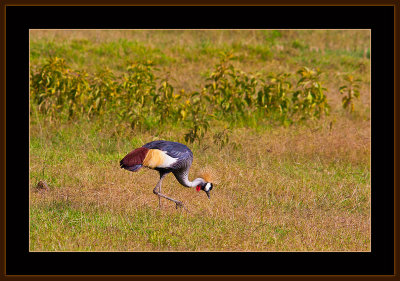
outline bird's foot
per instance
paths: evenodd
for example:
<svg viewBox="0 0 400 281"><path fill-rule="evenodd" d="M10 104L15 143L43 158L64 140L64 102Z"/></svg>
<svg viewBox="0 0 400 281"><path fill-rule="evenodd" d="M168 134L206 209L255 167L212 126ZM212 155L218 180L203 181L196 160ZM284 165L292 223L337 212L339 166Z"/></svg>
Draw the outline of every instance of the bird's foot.
<svg viewBox="0 0 400 281"><path fill-rule="evenodd" d="M183 208L187 211L189 212L189 210L185 207L183 203L179 201L174 202L176 203L176 209L178 209L178 207Z"/></svg>

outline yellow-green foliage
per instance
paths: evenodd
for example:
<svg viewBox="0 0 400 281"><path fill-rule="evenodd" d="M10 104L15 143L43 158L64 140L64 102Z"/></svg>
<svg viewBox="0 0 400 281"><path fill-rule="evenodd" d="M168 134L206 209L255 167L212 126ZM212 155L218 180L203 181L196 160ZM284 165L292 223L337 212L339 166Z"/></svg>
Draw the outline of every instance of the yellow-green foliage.
<svg viewBox="0 0 400 281"><path fill-rule="evenodd" d="M265 80L259 75L248 74L236 68L229 62L235 57L229 53L221 53L221 60L215 67L202 90L187 94L182 90L180 94L176 93L168 78L161 79L155 76L156 69L151 61L136 62L128 66L125 73L119 77L115 76L108 68L94 74L72 70L66 65L65 60L57 57L51 58L43 65L31 70L31 106L36 107L42 113L54 118L67 117L68 119L84 117L104 116L113 117L117 122L128 122L132 128L146 126L151 128L156 124L171 122L184 122L189 129L185 139L190 142L200 141L209 126L208 118L212 117L222 121L241 120L248 118L255 114L259 117L279 120L284 122L292 122L300 119L319 118L322 113L328 113L327 99L324 93L326 89L322 87L319 78L320 72L303 67L297 72L301 77L297 84L299 88L293 88L292 83L288 81L290 73L269 74Z"/></svg>
<svg viewBox="0 0 400 281"><path fill-rule="evenodd" d="M340 94L345 94L342 99L342 104L344 109L347 109L351 112L355 111L354 110L354 104L353 102L355 98L359 98L360 94L360 87L359 82L361 82L361 79L356 79L353 75L349 75L349 74L344 76L344 80L345 80L347 85L341 86L339 89Z"/></svg>
<svg viewBox="0 0 400 281"><path fill-rule="evenodd" d="M87 78L88 74L84 72L74 71L67 67L65 60L56 57L52 59L37 71L31 71L31 92L32 106L38 105L39 111L51 117L57 117L60 112L64 113L71 117L75 115L81 115L85 113L87 105L91 104L92 100L91 95L95 94L90 89Z"/></svg>

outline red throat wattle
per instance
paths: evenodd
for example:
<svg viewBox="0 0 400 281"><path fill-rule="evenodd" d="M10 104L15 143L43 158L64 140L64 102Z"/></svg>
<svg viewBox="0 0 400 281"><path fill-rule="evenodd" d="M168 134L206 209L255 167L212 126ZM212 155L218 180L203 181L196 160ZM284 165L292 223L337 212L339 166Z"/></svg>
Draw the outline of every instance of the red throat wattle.
<svg viewBox="0 0 400 281"><path fill-rule="evenodd" d="M201 189L201 186L199 185L197 186L196 187L196 191L198 191L198 193Z"/></svg>

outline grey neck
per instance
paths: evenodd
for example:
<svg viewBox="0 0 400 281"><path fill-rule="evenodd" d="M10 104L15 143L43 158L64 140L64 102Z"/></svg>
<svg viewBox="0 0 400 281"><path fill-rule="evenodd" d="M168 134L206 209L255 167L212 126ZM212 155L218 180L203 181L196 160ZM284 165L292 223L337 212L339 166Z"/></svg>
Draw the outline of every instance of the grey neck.
<svg viewBox="0 0 400 281"><path fill-rule="evenodd" d="M174 173L175 176L179 183L186 187L195 187L201 184L205 183L205 181L201 178L196 178L195 180L191 181L188 180L188 173L184 172L185 173L176 174Z"/></svg>

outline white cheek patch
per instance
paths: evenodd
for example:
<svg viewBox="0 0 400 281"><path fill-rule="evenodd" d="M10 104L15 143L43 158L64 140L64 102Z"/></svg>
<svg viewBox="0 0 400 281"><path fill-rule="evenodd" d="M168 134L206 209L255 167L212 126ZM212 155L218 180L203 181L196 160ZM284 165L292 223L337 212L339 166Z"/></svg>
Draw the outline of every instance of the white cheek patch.
<svg viewBox="0 0 400 281"><path fill-rule="evenodd" d="M209 183L207 183L204 189L205 191L209 191L210 190L211 184Z"/></svg>

